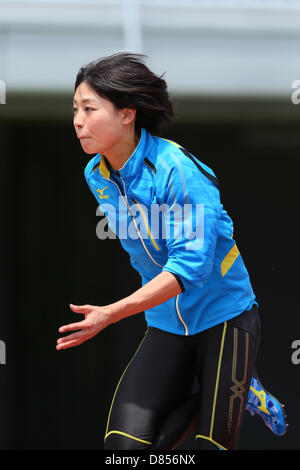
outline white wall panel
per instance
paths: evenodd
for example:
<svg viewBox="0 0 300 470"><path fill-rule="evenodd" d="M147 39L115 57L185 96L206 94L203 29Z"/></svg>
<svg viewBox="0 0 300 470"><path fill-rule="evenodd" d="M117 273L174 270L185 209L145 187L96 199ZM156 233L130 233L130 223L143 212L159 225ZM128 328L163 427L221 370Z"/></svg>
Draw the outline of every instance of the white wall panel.
<svg viewBox="0 0 300 470"><path fill-rule="evenodd" d="M165 71L170 90L177 94L191 96L199 96L290 97L292 81L300 78L300 13L299 2L291 1L222 1L175 1L125 0L121 1L87 0L38 0L32 1L0 0L0 79L5 81L8 93L16 91L23 92L42 91L65 92L72 91L75 75L80 66L96 58L125 49L132 45L133 52L142 51L150 57L148 64L159 74ZM124 4L138 5L138 10L132 15L124 14Z"/></svg>

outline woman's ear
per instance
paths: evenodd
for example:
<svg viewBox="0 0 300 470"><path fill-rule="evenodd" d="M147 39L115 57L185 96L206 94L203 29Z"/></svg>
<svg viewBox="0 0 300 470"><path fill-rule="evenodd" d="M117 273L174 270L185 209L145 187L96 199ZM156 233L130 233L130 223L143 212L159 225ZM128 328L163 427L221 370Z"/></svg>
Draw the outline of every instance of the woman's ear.
<svg viewBox="0 0 300 470"><path fill-rule="evenodd" d="M132 124L135 120L136 114L136 110L131 108L123 108L122 113L123 111L123 124L128 125L128 124Z"/></svg>

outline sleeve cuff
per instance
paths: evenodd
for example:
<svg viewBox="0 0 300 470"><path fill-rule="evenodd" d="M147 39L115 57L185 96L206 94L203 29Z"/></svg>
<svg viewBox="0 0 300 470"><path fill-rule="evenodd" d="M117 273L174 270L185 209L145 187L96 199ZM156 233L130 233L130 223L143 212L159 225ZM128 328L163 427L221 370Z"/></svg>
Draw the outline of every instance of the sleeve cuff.
<svg viewBox="0 0 300 470"><path fill-rule="evenodd" d="M183 283L179 275L174 273L174 272L166 270L163 271L167 271L171 273L176 279L181 289L181 292L184 292L185 290L184 284Z"/></svg>

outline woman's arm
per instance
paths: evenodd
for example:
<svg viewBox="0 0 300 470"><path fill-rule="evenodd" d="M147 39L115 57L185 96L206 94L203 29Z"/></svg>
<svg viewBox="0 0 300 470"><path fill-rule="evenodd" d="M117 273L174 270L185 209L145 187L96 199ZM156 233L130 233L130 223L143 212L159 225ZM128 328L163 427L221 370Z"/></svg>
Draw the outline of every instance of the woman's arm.
<svg viewBox="0 0 300 470"><path fill-rule="evenodd" d="M181 288L175 276L171 273L167 271L163 271L149 282L129 296L109 305L104 306L82 305L83 306L69 305L74 312L86 315L84 320L60 327L59 333L75 332L74 333L58 339L56 349L64 349L79 345L92 337L109 325L117 322L125 318L144 311L160 304L181 293Z"/></svg>

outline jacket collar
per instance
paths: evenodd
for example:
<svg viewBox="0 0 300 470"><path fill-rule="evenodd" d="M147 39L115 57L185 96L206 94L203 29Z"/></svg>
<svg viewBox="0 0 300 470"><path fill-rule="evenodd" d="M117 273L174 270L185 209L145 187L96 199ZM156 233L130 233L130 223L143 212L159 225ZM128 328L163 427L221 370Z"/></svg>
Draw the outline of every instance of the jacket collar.
<svg viewBox="0 0 300 470"><path fill-rule="evenodd" d="M139 141L133 153L125 163L121 169L117 172L111 168L107 160L103 154L101 157L99 169L100 173L104 178L109 179L112 174L118 175L125 179L131 177L136 176L142 166L144 162L144 158L148 156L152 150L153 144L153 139L150 133L148 133L146 129L142 128L141 132L141 136Z"/></svg>

